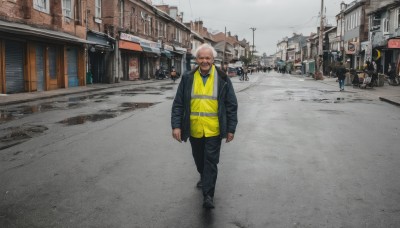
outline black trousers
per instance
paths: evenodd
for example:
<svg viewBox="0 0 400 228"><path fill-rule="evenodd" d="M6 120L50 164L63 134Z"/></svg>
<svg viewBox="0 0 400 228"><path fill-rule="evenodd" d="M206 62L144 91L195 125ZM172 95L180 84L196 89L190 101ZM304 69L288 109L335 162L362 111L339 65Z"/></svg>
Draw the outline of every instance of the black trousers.
<svg viewBox="0 0 400 228"><path fill-rule="evenodd" d="M215 187L217 178L218 170L217 164L219 163L220 152L221 144L222 139L218 135L213 137L209 137L197 138L190 137L190 141L192 149L192 153L198 172L200 173L203 185L203 194L204 196L208 195L214 198Z"/></svg>

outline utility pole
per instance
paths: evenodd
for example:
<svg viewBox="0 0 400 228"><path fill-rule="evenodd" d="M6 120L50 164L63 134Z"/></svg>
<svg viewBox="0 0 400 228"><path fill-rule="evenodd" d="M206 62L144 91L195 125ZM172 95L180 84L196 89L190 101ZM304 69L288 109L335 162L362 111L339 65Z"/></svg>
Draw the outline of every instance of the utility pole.
<svg viewBox="0 0 400 228"><path fill-rule="evenodd" d="M226 42L226 25L225 27L225 34L224 39L223 54L222 62L221 67L223 71L225 68L225 56Z"/></svg>
<svg viewBox="0 0 400 228"><path fill-rule="evenodd" d="M321 4L320 19L320 24L319 39L318 58L318 74L316 74L316 80L321 79L322 79L323 73L323 43L324 25L324 16L323 12L324 6L324 0L321 0ZM319 78L320 77L322 78Z"/></svg>
<svg viewBox="0 0 400 228"><path fill-rule="evenodd" d="M249 29L253 30L252 31L253 39L253 43L251 53L251 59L253 62L254 48L255 50L254 41L254 31L257 29L253 27Z"/></svg>

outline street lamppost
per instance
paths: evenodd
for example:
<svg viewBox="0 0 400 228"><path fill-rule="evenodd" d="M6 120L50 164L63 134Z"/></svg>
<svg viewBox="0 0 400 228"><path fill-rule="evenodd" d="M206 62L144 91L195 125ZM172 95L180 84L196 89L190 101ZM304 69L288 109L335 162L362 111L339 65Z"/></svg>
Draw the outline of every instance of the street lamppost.
<svg viewBox="0 0 400 228"><path fill-rule="evenodd" d="M323 13L324 5L324 0L321 0L321 8L320 17L321 15L320 22L319 40L318 55L318 60L317 64L318 68L318 72L315 76L315 78L316 80L324 78L323 77L323 44L324 26L324 17Z"/></svg>
<svg viewBox="0 0 400 228"><path fill-rule="evenodd" d="M255 50L254 41L254 31L257 29L253 27L249 28L252 30L253 39L253 43L251 53L251 60L253 63L254 48Z"/></svg>

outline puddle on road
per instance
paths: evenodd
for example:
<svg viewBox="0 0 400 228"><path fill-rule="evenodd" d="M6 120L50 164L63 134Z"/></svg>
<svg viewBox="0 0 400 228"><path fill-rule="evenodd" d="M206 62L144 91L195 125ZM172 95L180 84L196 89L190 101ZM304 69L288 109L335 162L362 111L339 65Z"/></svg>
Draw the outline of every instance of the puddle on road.
<svg viewBox="0 0 400 228"><path fill-rule="evenodd" d="M146 103L148 102L139 103L125 102L120 105L121 107L130 108L133 110L135 109L148 108L151 106L152 106L156 103Z"/></svg>
<svg viewBox="0 0 400 228"><path fill-rule="evenodd" d="M118 115L114 114L102 113L104 114L95 114L81 115L73 117L68 118L61 121L59 123L67 125L77 125L86 123L88 121L94 122L99 121L106 119L114 118Z"/></svg>
<svg viewBox="0 0 400 228"><path fill-rule="evenodd" d="M319 94L306 96L307 91L301 90L296 91L292 90L284 90L285 95L274 98L273 101L281 102L284 101L299 101L304 102L327 103L368 103L373 102L373 100L356 95L354 95L354 92L347 92L345 93L337 91L321 90L316 90L321 93ZM340 97L331 96L331 94L337 94L340 93ZM314 98L316 97L323 97L321 98Z"/></svg>
<svg viewBox="0 0 400 228"><path fill-rule="evenodd" d="M59 123L69 126L83 124L89 121L92 122L102 121L102 120L114 118L123 113L133 111L137 109L148 108L153 105L158 103L151 103L145 102L141 103L129 102L125 102L120 105L120 107L113 109L109 109L100 111L100 113L93 114L81 115L73 117L68 118L58 122Z"/></svg>
<svg viewBox="0 0 400 228"><path fill-rule="evenodd" d="M3 150L22 143L44 132L49 129L45 126L41 125L23 125L21 126L15 127L11 127L4 129L2 129L0 139L0 150Z"/></svg>
<svg viewBox="0 0 400 228"><path fill-rule="evenodd" d="M79 108L87 105L87 102L90 101L97 103L105 102L110 98L108 97L117 95L126 96L134 96L138 94L162 95L162 91L174 88L172 87L144 87L142 88L137 88L129 90L123 90L115 92L109 92L97 94L82 96L68 97L64 100L61 100L32 105L24 105L15 107L7 108L0 108L0 124L10 121L22 118L28 115L36 113L41 113L49 111L58 110L63 110L75 108Z"/></svg>
<svg viewBox="0 0 400 228"><path fill-rule="evenodd" d="M165 86L157 87L152 87L146 86L148 87L142 87L130 89L127 89L121 90L121 95L132 95L143 94L158 95L162 95L162 92L164 92L168 90L172 90L174 88L172 87Z"/></svg>
<svg viewBox="0 0 400 228"><path fill-rule="evenodd" d="M325 112L329 114L340 114L344 113L344 111L334 110L329 110L321 109L317 111Z"/></svg>
<svg viewBox="0 0 400 228"><path fill-rule="evenodd" d="M13 120L22 118L25 116L30 115L36 113L41 113L49 111L66 109L69 108L76 108L81 107L84 105L80 103L53 102L48 102L44 103L35 105L24 105L11 108L0 109L0 124Z"/></svg>

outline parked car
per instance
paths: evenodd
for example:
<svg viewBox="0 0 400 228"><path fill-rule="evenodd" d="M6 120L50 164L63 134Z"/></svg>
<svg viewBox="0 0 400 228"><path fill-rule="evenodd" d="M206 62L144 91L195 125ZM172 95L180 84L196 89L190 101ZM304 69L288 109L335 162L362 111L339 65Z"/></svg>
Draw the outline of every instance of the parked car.
<svg viewBox="0 0 400 228"><path fill-rule="evenodd" d="M237 75L237 69L233 67L228 67L227 70L227 74L229 77L233 77Z"/></svg>

